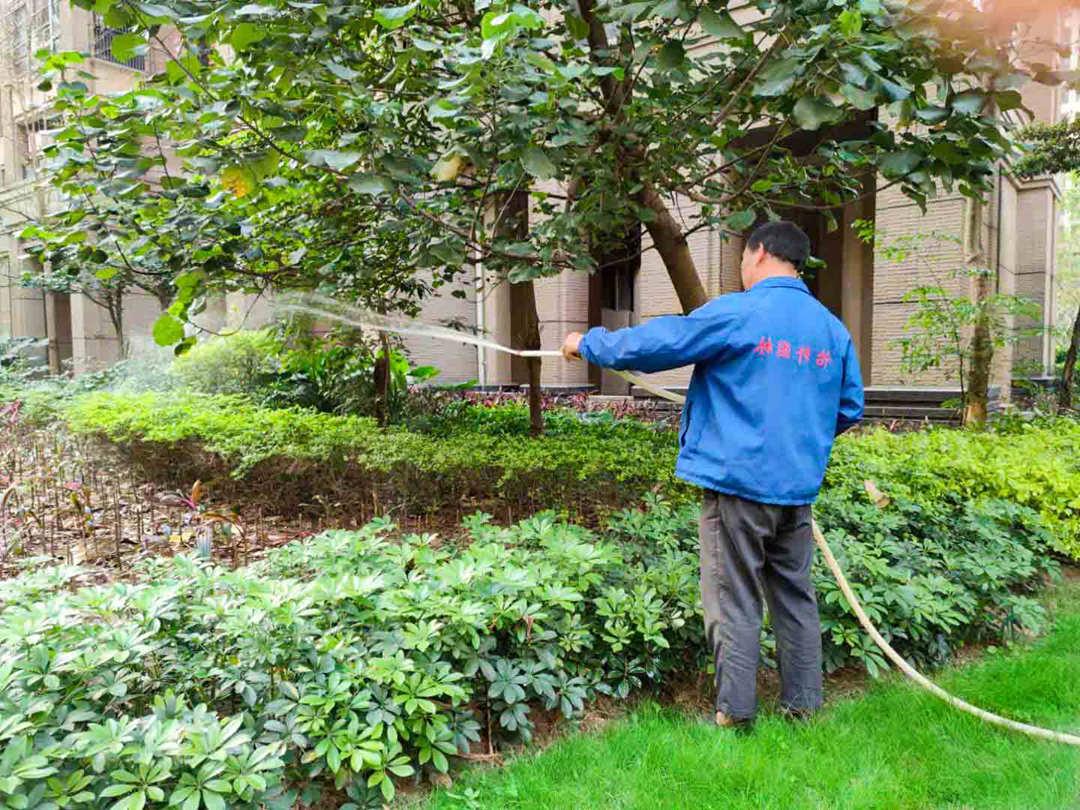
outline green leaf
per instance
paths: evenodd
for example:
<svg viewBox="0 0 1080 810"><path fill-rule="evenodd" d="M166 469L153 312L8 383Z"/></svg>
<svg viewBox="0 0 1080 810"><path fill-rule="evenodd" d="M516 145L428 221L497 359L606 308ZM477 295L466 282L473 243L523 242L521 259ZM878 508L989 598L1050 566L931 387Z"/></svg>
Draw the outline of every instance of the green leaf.
<svg viewBox="0 0 1080 810"><path fill-rule="evenodd" d="M685 13L686 9L681 0L664 0L653 9L653 16L672 20L680 18Z"/></svg>
<svg viewBox="0 0 1080 810"><path fill-rule="evenodd" d="M170 59L165 66L166 76L172 84L179 84L188 79L190 74L192 76L198 76L202 70L202 66L196 55L188 53L178 60Z"/></svg>
<svg viewBox="0 0 1080 810"><path fill-rule="evenodd" d="M146 54L148 49L147 42L143 34L132 32L125 32L114 36L111 41L110 50L114 58L120 62L128 62L137 56Z"/></svg>
<svg viewBox="0 0 1080 810"><path fill-rule="evenodd" d="M352 69L333 60L329 60L324 63L328 70L336 76L346 81L351 81L357 78L361 75L358 71Z"/></svg>
<svg viewBox="0 0 1080 810"><path fill-rule="evenodd" d="M995 93L994 97L998 108L1002 111L1023 108L1023 98L1019 91L1013 90L1007 90Z"/></svg>
<svg viewBox="0 0 1080 810"><path fill-rule="evenodd" d="M754 88L754 93L759 96L770 97L776 97L782 95L792 88L801 71L800 63L796 60L788 58L779 60L770 64L762 71Z"/></svg>
<svg viewBox="0 0 1080 810"><path fill-rule="evenodd" d="M294 143L302 141L308 132L305 126L282 126L269 130L275 139Z"/></svg>
<svg viewBox="0 0 1080 810"><path fill-rule="evenodd" d="M881 86L884 91L892 102L907 100L911 95L911 90L889 80L881 80Z"/></svg>
<svg viewBox="0 0 1080 810"><path fill-rule="evenodd" d="M415 15L418 5L417 1L403 6L389 7L383 7L376 10L374 16L377 23L384 28L391 30L399 28L407 22L411 17Z"/></svg>
<svg viewBox="0 0 1080 810"><path fill-rule="evenodd" d="M428 109L429 118L433 120L456 117L459 111L458 107L447 99L439 99L430 105Z"/></svg>
<svg viewBox="0 0 1080 810"><path fill-rule="evenodd" d="M840 93L849 104L856 109L863 111L870 110L877 106L877 98L876 94L872 92L851 84L843 84L840 89Z"/></svg>
<svg viewBox="0 0 1080 810"><path fill-rule="evenodd" d="M255 3L250 3L243 6L236 11L236 16L276 16L277 12L276 8L272 6Z"/></svg>
<svg viewBox="0 0 1080 810"><path fill-rule="evenodd" d="M557 170L554 164L543 150L535 146L528 146L521 155L521 162L526 171L536 179L546 180L556 176Z"/></svg>
<svg viewBox="0 0 1080 810"><path fill-rule="evenodd" d="M935 106L929 106L916 109L915 115L918 120L924 123L932 125L940 123L948 119L950 114L949 110L943 107Z"/></svg>
<svg viewBox="0 0 1080 810"><path fill-rule="evenodd" d="M153 326L152 333L155 343L161 346L168 346L176 343L180 341L184 338L184 328L183 323L169 313L163 313L156 321Z"/></svg>
<svg viewBox="0 0 1080 810"><path fill-rule="evenodd" d="M522 29L534 29L542 27L544 23L543 19L535 10L523 5L514 5L510 11L497 11L493 10L486 13L481 20L481 35L486 40L495 40L502 39L512 36Z"/></svg>
<svg viewBox="0 0 1080 810"><path fill-rule="evenodd" d="M796 103L793 110L793 116L797 124L804 130L816 131L823 126L836 122L842 116L842 112L827 99L819 97L811 97L807 96L799 99Z"/></svg>
<svg viewBox="0 0 1080 810"><path fill-rule="evenodd" d="M882 172L887 178L894 179L908 175L918 167L922 160L921 156L915 149L906 149L889 155L880 161L879 166Z"/></svg>
<svg viewBox="0 0 1080 810"><path fill-rule="evenodd" d="M378 175L367 173L358 173L351 176L348 181L348 186L354 191L358 193L374 196L382 194L389 190L389 185L385 178Z"/></svg>
<svg viewBox="0 0 1080 810"><path fill-rule="evenodd" d="M849 8L839 14L837 18L837 24L842 34L849 39L854 39L862 31L863 21L861 13L857 10Z"/></svg>
<svg viewBox="0 0 1080 810"><path fill-rule="evenodd" d="M658 55L657 62L660 67L667 70L672 70L681 66L685 60L685 49L682 43L677 41L672 40L665 43Z"/></svg>
<svg viewBox="0 0 1080 810"><path fill-rule="evenodd" d="M266 37L268 33L265 27L249 22L241 22L234 28L230 38L230 43L235 50L241 51L253 44L260 42Z"/></svg>
<svg viewBox="0 0 1080 810"><path fill-rule="evenodd" d="M343 171L360 159L362 153L351 151L323 150L313 150L304 154L312 165L325 167L338 172Z"/></svg>
<svg viewBox="0 0 1080 810"><path fill-rule="evenodd" d="M174 10L162 5L150 3L139 3L138 7L141 12L151 18L169 20L175 20L178 16Z"/></svg>
<svg viewBox="0 0 1080 810"><path fill-rule="evenodd" d="M738 38L744 35L744 31L727 12L717 12L708 8L704 8L699 15L699 21L704 31L709 34L722 40Z"/></svg>
<svg viewBox="0 0 1080 810"><path fill-rule="evenodd" d="M951 107L958 113L970 115L978 115L983 109L986 99L986 94L981 90L970 90L957 94L951 101Z"/></svg>
<svg viewBox="0 0 1080 810"><path fill-rule="evenodd" d="M568 11L563 14L568 30L575 40L582 40L587 38L589 31L588 23L581 17Z"/></svg>
<svg viewBox="0 0 1080 810"><path fill-rule="evenodd" d="M725 225L731 230L735 232L743 232L752 226L756 220L756 213L751 209L747 209L729 215L725 220Z"/></svg>
<svg viewBox="0 0 1080 810"><path fill-rule="evenodd" d="M616 22L623 22L628 23L636 21L639 17L654 6L654 2L635 2L615 6L610 12L612 20Z"/></svg>

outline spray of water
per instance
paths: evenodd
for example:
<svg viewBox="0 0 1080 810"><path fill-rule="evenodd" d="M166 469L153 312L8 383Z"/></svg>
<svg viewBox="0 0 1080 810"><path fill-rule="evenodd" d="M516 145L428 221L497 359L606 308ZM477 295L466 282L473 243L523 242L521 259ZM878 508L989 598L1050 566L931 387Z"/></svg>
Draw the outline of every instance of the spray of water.
<svg viewBox="0 0 1080 810"><path fill-rule="evenodd" d="M457 342L523 357L558 357L562 354L557 351L544 351L516 350L480 336L474 333L426 323L402 316L385 315L359 306L343 303L329 297L313 293L301 293L282 297L275 305L279 311L301 313L322 319L327 319L357 328Z"/></svg>
<svg viewBox="0 0 1080 810"><path fill-rule="evenodd" d="M314 293L301 293L284 296L276 302L277 310L284 312L303 313L319 319L326 319L357 328L463 343L495 351L522 357L561 357L561 352L553 350L519 350L508 347L473 333L425 323L411 318L381 314L362 307L341 302L329 297ZM683 397L653 384L628 372L614 371L618 376L658 397L681 404L685 401Z"/></svg>

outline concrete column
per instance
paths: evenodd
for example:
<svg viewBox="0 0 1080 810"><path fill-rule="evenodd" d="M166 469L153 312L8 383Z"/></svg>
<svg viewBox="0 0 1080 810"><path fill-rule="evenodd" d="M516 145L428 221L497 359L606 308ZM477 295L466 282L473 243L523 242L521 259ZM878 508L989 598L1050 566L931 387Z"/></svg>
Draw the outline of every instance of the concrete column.
<svg viewBox="0 0 1080 810"><path fill-rule="evenodd" d="M874 280L874 247L859 239L851 226L857 220L873 220L875 215L875 197L870 197L845 207L842 218L842 239L840 283L841 316L852 337L858 356L864 384L869 385L872 379Z"/></svg>
<svg viewBox="0 0 1080 810"><path fill-rule="evenodd" d="M1042 334L1022 340L1016 347L1015 354L1020 373L1043 375L1053 373L1053 341L1049 330L1053 327L1057 204L1057 189L1053 179L1047 178L1020 185L1017 198L1016 235L1017 252L1015 284L1015 294L1030 299L1040 306L1040 315L1036 321L1025 320L1022 326L1035 326L1043 329Z"/></svg>
<svg viewBox="0 0 1080 810"><path fill-rule="evenodd" d="M49 337L48 348L48 358L50 369L55 373L60 373L65 370L67 363L72 357L72 343L70 298L67 294L55 293L47 293L45 299L47 318L47 329Z"/></svg>
<svg viewBox="0 0 1080 810"><path fill-rule="evenodd" d="M43 338L48 337L45 297L42 291L38 289L22 287L15 284L9 288L11 307L11 329L13 337L34 337Z"/></svg>
<svg viewBox="0 0 1080 810"><path fill-rule="evenodd" d="M61 49L72 50L90 54L92 47L93 15L90 11L77 7L69 3L60 3L60 12Z"/></svg>
<svg viewBox="0 0 1080 810"><path fill-rule="evenodd" d="M566 334L572 331L585 332L589 326L590 276L584 273L565 270L557 276L539 279L534 282L540 326L542 348L546 350L559 349ZM545 359L542 365L542 381L545 386L583 386L589 384L589 369L586 363L567 363L559 359Z"/></svg>
<svg viewBox="0 0 1080 810"><path fill-rule="evenodd" d="M101 369L116 362L120 355L119 341L107 311L82 294L71 295L72 362L75 374Z"/></svg>
<svg viewBox="0 0 1080 810"><path fill-rule="evenodd" d="M482 327L486 337L502 345L508 346L511 342L510 285L505 282L501 282L490 273L485 273L483 288L480 292L482 311ZM484 349L485 385L508 385L513 383L511 356L502 352Z"/></svg>

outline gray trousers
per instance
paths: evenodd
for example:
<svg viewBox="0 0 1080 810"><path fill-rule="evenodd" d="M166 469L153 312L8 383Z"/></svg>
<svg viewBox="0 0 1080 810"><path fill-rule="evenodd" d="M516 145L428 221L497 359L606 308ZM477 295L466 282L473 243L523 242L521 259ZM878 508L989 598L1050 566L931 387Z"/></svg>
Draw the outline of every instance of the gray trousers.
<svg viewBox="0 0 1080 810"><path fill-rule="evenodd" d="M716 709L739 721L752 718L756 712L756 677L759 660L763 616L762 595L766 601L777 644L782 707L808 713L822 704L822 655L820 622L810 570L814 550L810 506L777 506L706 491L700 525L700 570L706 634L714 655L716 674Z"/></svg>

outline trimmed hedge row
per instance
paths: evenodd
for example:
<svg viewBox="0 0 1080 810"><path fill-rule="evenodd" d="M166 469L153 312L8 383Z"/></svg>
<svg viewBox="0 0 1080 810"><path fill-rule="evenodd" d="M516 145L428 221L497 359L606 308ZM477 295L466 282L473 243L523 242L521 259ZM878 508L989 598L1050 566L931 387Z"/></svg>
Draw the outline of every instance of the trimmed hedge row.
<svg viewBox="0 0 1080 810"><path fill-rule="evenodd" d="M639 501L644 492L656 491L676 500L691 500L695 492L673 476L677 442L674 431L640 421L562 410L549 414L547 435L530 439L525 408L469 406L428 434L399 428L380 429L368 418L321 414L306 410L259 408L236 396L137 394L94 392L62 400L30 397L27 404L39 413L63 419L75 433L102 438L150 477L186 486L196 477L214 485L220 497L270 495L281 510L295 510L319 498L371 511L401 508L411 512L438 511L452 504L462 509L485 508L500 515L523 516L541 509L563 509L577 515L600 516ZM868 477L890 494L921 502L992 497L1026 505L1046 518L1058 550L1080 560L1080 420L1060 419L1010 423L985 433L937 428L901 434L878 429L839 438L826 478L826 489L860 490Z"/></svg>
<svg viewBox="0 0 1080 810"><path fill-rule="evenodd" d="M452 419L435 420L430 433L399 428L380 429L369 419L290 409L261 409L240 398L218 396L97 393L36 405L37 410L60 416L75 433L104 439L151 478L185 486L200 477L224 497L272 497L275 507L288 511L322 500L368 512L399 508L415 513L445 509L449 504L462 509L485 508L501 516L520 517L550 507L592 518L638 502L644 492L659 492L679 502L695 498L694 490L673 478L677 441L674 430L633 420L616 420L605 414L549 413L547 436L528 438L526 412L519 406L462 406ZM895 435L879 428L839 439L826 479L826 490L857 491L871 478L887 493L922 502L991 497L1028 506L1044 516L1059 551L1080 560L1080 421L1063 418L1030 423L1007 423L985 433L938 428Z"/></svg>
<svg viewBox="0 0 1080 810"><path fill-rule="evenodd" d="M59 412L72 432L105 439L154 479L185 485L199 477L223 497L272 495L275 506L286 511L322 500L366 510L400 508L416 513L460 505L465 511L484 506L501 515L521 516L555 506L579 515L597 515L639 501L642 493L654 490L685 498L692 492L673 478L676 439L672 432L634 421L566 423L537 440L501 430L460 430L443 435L423 434L396 427L381 429L370 418L331 415L297 409L261 409L238 397L219 396L93 393L61 405Z"/></svg>

